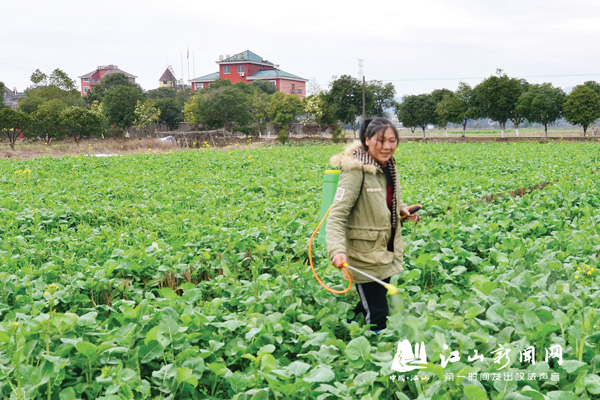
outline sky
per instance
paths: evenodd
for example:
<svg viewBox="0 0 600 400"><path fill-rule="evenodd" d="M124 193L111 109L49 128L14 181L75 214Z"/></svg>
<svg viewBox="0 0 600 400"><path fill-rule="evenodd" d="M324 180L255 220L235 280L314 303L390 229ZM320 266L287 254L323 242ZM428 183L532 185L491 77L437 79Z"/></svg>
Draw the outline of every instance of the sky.
<svg viewBox="0 0 600 400"><path fill-rule="evenodd" d="M265 0L258 1L126 0L91 1L87 0L0 0L3 30L0 39L0 79L9 87L22 91L30 85L30 76L37 69L49 74L56 68L63 70L80 86L79 76L95 70L97 66L112 64L137 77L136 81L146 90L157 88L159 79L168 65L172 65L177 78L187 79L216 72L218 56L250 50L279 65L280 69L316 82L322 89L327 89L334 78L346 74L359 77L359 59L363 59L363 69L366 79L393 83L398 96L427 93L440 88L456 89L461 80L473 86L501 69L511 77L524 78L533 83L551 82L556 86L568 88L589 80L600 80L600 2L588 0L555 1L521 0L488 1L484 0L419 0L322 1L309 0L293 2Z"/></svg>

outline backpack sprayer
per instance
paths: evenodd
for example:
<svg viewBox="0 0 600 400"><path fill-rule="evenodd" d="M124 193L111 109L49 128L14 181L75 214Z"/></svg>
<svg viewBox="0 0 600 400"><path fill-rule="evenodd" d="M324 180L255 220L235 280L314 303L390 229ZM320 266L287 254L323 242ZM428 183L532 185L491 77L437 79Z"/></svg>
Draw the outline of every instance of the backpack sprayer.
<svg viewBox="0 0 600 400"><path fill-rule="evenodd" d="M326 220L333 205L333 201L339 179L340 171L336 170L326 170L323 180L321 211L322 219L311 236L308 249L309 253L309 260L313 274L322 287L334 294L342 294L346 293L351 289L353 281L347 269L349 269L364 276L373 281L378 283L386 288L389 295L394 295L399 293L398 288L391 284L387 283L345 263L341 269L348 279L349 283L348 287L343 290L336 290L329 287L319 278L314 266L312 256L312 242L323 224L326 228ZM318 235L318 242L325 245L325 230ZM410 214L413 214L422 208L420 206L411 208ZM407 216L404 216L400 219L403 219Z"/></svg>

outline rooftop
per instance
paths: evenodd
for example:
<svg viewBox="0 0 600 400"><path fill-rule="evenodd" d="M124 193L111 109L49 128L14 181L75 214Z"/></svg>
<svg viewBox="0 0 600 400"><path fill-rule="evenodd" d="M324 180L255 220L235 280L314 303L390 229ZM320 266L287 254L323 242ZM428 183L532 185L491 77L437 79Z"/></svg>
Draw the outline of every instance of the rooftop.
<svg viewBox="0 0 600 400"><path fill-rule="evenodd" d="M220 78L220 76L219 72L215 72L215 73L210 74L195 78L194 78L188 81L193 82L203 82L212 81L216 80Z"/></svg>
<svg viewBox="0 0 600 400"><path fill-rule="evenodd" d="M262 57L248 50L231 56L228 55L222 59L220 55L220 60L216 63L224 63L237 62L244 61L257 63L266 64L273 66L275 65L271 62L262 58Z"/></svg>
<svg viewBox="0 0 600 400"><path fill-rule="evenodd" d="M124 71L119 69L118 66L114 65L107 65L105 66L98 66L97 69L91 72L81 76L78 77L81 78L90 78L98 71L103 70L107 70L108 71L104 74L113 73L121 73L125 75L129 78L135 78L137 77Z"/></svg>
<svg viewBox="0 0 600 400"><path fill-rule="evenodd" d="M308 81L308 80L292 74L278 69L273 69L269 70L262 70L248 77L248 80L257 79L271 79L284 78L302 81Z"/></svg>

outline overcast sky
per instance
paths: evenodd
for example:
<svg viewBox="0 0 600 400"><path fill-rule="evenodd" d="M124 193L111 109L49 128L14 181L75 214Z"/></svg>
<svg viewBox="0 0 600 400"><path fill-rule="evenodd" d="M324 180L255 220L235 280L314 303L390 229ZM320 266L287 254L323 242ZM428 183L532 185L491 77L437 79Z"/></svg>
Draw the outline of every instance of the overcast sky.
<svg viewBox="0 0 600 400"><path fill-rule="evenodd" d="M142 1L36 0L0 0L3 30L0 39L0 81L21 91L30 85L30 75L37 67L49 75L56 67L63 70L80 85L79 76L94 70L100 65L114 64L123 70L137 76L137 82L146 90L158 87L158 80L168 65L172 65L178 78L188 79L217 71L218 56L250 50L279 65L282 70L315 81L326 90L333 77L348 74L358 77L358 59L364 59L364 72L367 79L394 83L398 95L427 93L437 88L456 89L460 80L475 85L501 68L510 76L525 78L532 83L549 82L564 88L592 80L600 81L600 2L589 0L554 1L522 0L486 1L482 0L436 1L377 0L363 1L238 1L146 0ZM189 46L189 71L186 55Z"/></svg>

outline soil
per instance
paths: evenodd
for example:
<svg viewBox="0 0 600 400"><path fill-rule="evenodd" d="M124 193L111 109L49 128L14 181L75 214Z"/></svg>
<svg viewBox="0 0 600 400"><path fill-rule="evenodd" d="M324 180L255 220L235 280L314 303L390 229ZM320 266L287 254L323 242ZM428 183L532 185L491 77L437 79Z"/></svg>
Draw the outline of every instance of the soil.
<svg viewBox="0 0 600 400"><path fill-rule="evenodd" d="M42 141L34 142L17 141L15 151L11 149L6 140L0 141L0 158L9 158L28 159L36 157L59 157L71 155L88 155L105 156L146 153L160 153L180 151L192 148L203 149L232 150L273 146L279 143L276 137L248 138L242 136L224 135L212 135L205 137L200 134L193 137L181 146L174 141L170 142L164 142L157 138L131 139L90 139L76 143L72 140L67 140L46 144ZM517 142L518 141L545 142L549 140L576 141L587 141L600 142L600 137L588 135L585 139L580 131L572 131L558 130L549 132L550 138L546 139L543 131L522 133L518 138L513 132L508 132L506 138L502 139L499 134L492 133L488 134L469 135L463 138L460 134L451 133L447 138L443 132L430 132L425 140L420 134L400 131L400 142L451 143ZM312 142L317 143L331 143L330 134L323 139L318 136L291 137L288 141L292 143ZM346 142L354 141L352 132L347 132Z"/></svg>

